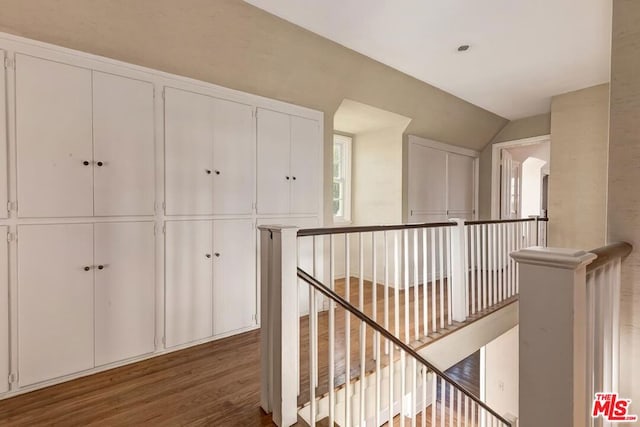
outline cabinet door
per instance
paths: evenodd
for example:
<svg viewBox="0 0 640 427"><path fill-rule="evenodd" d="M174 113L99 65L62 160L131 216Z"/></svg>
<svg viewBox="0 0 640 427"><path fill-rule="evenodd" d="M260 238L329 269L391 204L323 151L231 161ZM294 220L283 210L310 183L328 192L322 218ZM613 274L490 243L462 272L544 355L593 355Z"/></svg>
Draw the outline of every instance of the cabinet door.
<svg viewBox="0 0 640 427"><path fill-rule="evenodd" d="M426 147L419 144L410 144L408 161L409 167L408 174L409 186L409 221L413 222L446 220L446 181L447 177L446 158L446 152Z"/></svg>
<svg viewBox="0 0 640 427"><path fill-rule="evenodd" d="M6 92L6 67L0 67L0 206L7 206L8 198L8 181L7 148L7 129ZM4 208L0 210L0 218L7 218L8 212ZM6 57L6 53L0 49L0 60L3 64Z"/></svg>
<svg viewBox="0 0 640 427"><path fill-rule="evenodd" d="M95 224L94 236L95 266L95 364L98 366L152 352L155 348L155 320L154 311L155 303L154 260L154 224L150 222L133 222L131 223L107 223Z"/></svg>
<svg viewBox="0 0 640 427"><path fill-rule="evenodd" d="M213 119L213 98L175 89L165 88L165 175L166 211L167 215L188 215L213 214Z"/></svg>
<svg viewBox="0 0 640 427"><path fill-rule="evenodd" d="M88 369L94 368L94 316L93 303L94 299L93 240L93 224L69 224L65 225L30 225L18 227L18 343L19 385L24 386Z"/></svg>
<svg viewBox="0 0 640 427"><path fill-rule="evenodd" d="M288 214L290 206L290 185L291 179L289 163L290 159L290 119L289 115L275 112L268 110L259 109L257 123L257 208L259 214Z"/></svg>
<svg viewBox="0 0 640 427"><path fill-rule="evenodd" d="M18 202L19 216L24 217L68 217L93 215L92 113L91 71L86 69L24 55L16 54L16 109Z"/></svg>
<svg viewBox="0 0 640 427"><path fill-rule="evenodd" d="M320 191L320 167L322 156L318 121L291 116L291 169L292 179L291 212L295 214L318 214Z"/></svg>
<svg viewBox="0 0 640 427"><path fill-rule="evenodd" d="M255 266L256 262L255 243L255 229L251 220L222 220L213 222L214 255L213 332L217 335L248 327L256 324L254 316L256 312L256 283Z"/></svg>
<svg viewBox="0 0 640 427"><path fill-rule="evenodd" d="M213 297L212 274L212 221L171 221L166 223L166 284L165 301L166 313L165 319L166 339L166 346L171 347L209 337L213 335L212 326L212 305Z"/></svg>
<svg viewBox="0 0 640 427"><path fill-rule="evenodd" d="M154 187L155 166L154 147L154 110L153 87L151 83L93 71L93 115L94 161L95 215L100 216L131 215L152 215L154 211L155 192Z"/></svg>
<svg viewBox="0 0 640 427"><path fill-rule="evenodd" d="M8 244L6 240L0 243L0 393L8 391L9 387L8 381L10 361L9 350L9 301L8 297L9 293L8 281L9 277L8 266ZM6 236L9 228L3 225L0 229L0 236Z"/></svg>
<svg viewBox="0 0 640 427"><path fill-rule="evenodd" d="M474 195L474 158L467 156L449 153L447 155L447 191L448 215L453 218L472 219L473 215Z"/></svg>
<svg viewBox="0 0 640 427"><path fill-rule="evenodd" d="M213 180L214 214L251 214L255 193L255 130L252 106L216 99L214 104L213 127L213 149L214 173Z"/></svg>

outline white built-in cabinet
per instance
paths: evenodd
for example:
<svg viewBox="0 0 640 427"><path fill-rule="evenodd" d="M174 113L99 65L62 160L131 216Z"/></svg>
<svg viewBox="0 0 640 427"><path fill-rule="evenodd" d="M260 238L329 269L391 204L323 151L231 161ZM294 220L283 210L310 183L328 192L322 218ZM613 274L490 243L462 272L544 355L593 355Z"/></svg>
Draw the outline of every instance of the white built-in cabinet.
<svg viewBox="0 0 640 427"><path fill-rule="evenodd" d="M152 222L119 223L23 225L18 227L18 350L19 384L25 386L151 352L155 350L154 317L154 227Z"/></svg>
<svg viewBox="0 0 640 427"><path fill-rule="evenodd" d="M238 215L252 213L255 190L255 125L253 107L247 105L182 90L165 88L165 161L166 169L165 186L167 215L208 215L215 214Z"/></svg>
<svg viewBox="0 0 640 427"><path fill-rule="evenodd" d="M18 210L19 217L67 217L152 215L154 211L154 91L151 83L21 54L15 54L15 61Z"/></svg>
<svg viewBox="0 0 640 427"><path fill-rule="evenodd" d="M319 121L264 109L257 109L257 149L258 187L257 208L258 214L317 214L319 205L320 185L320 172L322 153L321 131Z"/></svg>
<svg viewBox="0 0 640 427"><path fill-rule="evenodd" d="M322 225L322 113L213 85L0 33L0 235L4 243L0 244L0 399L165 352L257 328L258 303L257 224L296 224L303 227ZM300 242L300 265L311 271L315 250L308 241ZM307 293L301 294L301 313L308 311Z"/></svg>
<svg viewBox="0 0 640 427"><path fill-rule="evenodd" d="M469 220L474 219L477 189L476 166L478 153L472 151L430 141L410 135L408 143L407 161L408 165L408 206L407 221L412 222L426 222L445 221L450 218L459 218Z"/></svg>
<svg viewBox="0 0 640 427"><path fill-rule="evenodd" d="M230 220L196 221L168 221L166 225L166 313L165 322L167 347L173 347L243 329L256 324L256 316L255 229L252 220L234 219Z"/></svg>

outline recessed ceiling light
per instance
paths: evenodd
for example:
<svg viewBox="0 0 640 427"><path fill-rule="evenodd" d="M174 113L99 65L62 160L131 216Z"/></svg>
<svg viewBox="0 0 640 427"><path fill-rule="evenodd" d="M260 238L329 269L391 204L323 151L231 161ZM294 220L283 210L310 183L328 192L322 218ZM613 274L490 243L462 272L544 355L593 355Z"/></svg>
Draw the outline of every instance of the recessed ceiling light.
<svg viewBox="0 0 640 427"><path fill-rule="evenodd" d="M457 48L458 52L464 52L468 50L469 50L470 46L466 44L462 45L461 45Z"/></svg>

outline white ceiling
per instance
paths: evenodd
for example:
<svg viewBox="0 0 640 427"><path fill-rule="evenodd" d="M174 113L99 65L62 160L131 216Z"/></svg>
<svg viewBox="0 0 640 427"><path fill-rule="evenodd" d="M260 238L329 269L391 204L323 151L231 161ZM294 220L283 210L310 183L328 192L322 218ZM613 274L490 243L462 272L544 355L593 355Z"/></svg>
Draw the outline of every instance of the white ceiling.
<svg viewBox="0 0 640 427"><path fill-rule="evenodd" d="M509 119L514 119L549 112L551 96L609 81L611 25L611 0L322 0L245 0L250 3L280 17ZM456 52L460 44L469 44L472 48L466 53Z"/></svg>
<svg viewBox="0 0 640 427"><path fill-rule="evenodd" d="M334 125L334 130L355 135L367 132L371 132L387 128L396 128L401 129L401 133L411 122L410 118L354 101L348 99L344 99L335 113L333 121Z"/></svg>

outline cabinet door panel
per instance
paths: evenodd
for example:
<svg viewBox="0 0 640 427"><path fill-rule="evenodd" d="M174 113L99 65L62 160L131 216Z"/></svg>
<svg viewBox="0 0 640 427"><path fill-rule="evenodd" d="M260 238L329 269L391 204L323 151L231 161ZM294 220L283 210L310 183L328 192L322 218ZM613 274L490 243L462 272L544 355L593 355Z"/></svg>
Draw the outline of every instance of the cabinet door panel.
<svg viewBox="0 0 640 427"><path fill-rule="evenodd" d="M214 172L213 181L214 213L219 214L251 214L255 192L255 131L252 106L216 99L214 104L213 127L213 150Z"/></svg>
<svg viewBox="0 0 640 427"><path fill-rule="evenodd" d="M8 261L8 244L5 239L0 245L0 393L8 391L9 387L8 381L10 361L9 352L9 301L8 297L9 293L8 278L9 280ZM0 235L5 237L8 232L8 227L2 226L0 229Z"/></svg>
<svg viewBox="0 0 640 427"><path fill-rule="evenodd" d="M255 325L254 315L256 314L256 286L255 265L256 261L255 248L255 230L251 220L222 220L214 222L214 268L213 321L214 335L221 334Z"/></svg>
<svg viewBox="0 0 640 427"><path fill-rule="evenodd" d="M409 218L410 222L417 222L419 216L446 216L446 170L446 152L430 148L417 144L411 144L409 154L409 209L411 210Z"/></svg>
<svg viewBox="0 0 640 427"><path fill-rule="evenodd" d="M447 155L447 171L448 177L447 182L448 186L447 193L449 217L453 216L463 218L472 213L474 200L474 158L466 156L449 153Z"/></svg>
<svg viewBox="0 0 640 427"><path fill-rule="evenodd" d="M154 233L154 224L150 222L136 222L132 223L109 223L95 224L95 263L98 267L95 271L95 362L97 366L137 356L154 351L155 328Z"/></svg>
<svg viewBox="0 0 640 427"><path fill-rule="evenodd" d="M129 215L152 215L154 211L155 192L154 187L155 166L154 147L154 110L153 87L151 83L93 71L93 92L95 183L95 215L100 216Z"/></svg>
<svg viewBox="0 0 640 427"><path fill-rule="evenodd" d="M81 68L23 55L16 54L16 114L18 174L18 207L20 217L65 217L93 215L92 119L91 71Z"/></svg>
<svg viewBox="0 0 640 427"><path fill-rule="evenodd" d="M184 215L213 214L213 203L213 98L175 89L165 88L165 172L166 214L171 215Z"/></svg>
<svg viewBox="0 0 640 427"><path fill-rule="evenodd" d="M320 194L320 164L322 158L321 145L319 138L319 125L317 121L291 116L291 171L293 179L292 183L291 212L295 214L318 214Z"/></svg>
<svg viewBox="0 0 640 427"><path fill-rule="evenodd" d="M6 96L6 67L0 67L0 100L3 102L0 102L0 206L7 206L8 198L8 183L7 144L7 125ZM0 209L0 218L8 218L8 212L4 209ZM0 50L0 61L4 63L6 55L4 51Z"/></svg>
<svg viewBox="0 0 640 427"><path fill-rule="evenodd" d="M93 265L93 224L70 224L66 225L31 225L18 227L18 339L19 384L23 386L92 368L94 364L94 312L93 308L94 278L93 268L85 271L84 267Z"/></svg>
<svg viewBox="0 0 640 427"><path fill-rule="evenodd" d="M166 223L166 297L166 319L166 346L171 347L209 337L213 335L212 326L212 303L213 299L212 272L212 221L171 221Z"/></svg>
<svg viewBox="0 0 640 427"><path fill-rule="evenodd" d="M290 206L290 184L291 180L290 169L290 119L289 115L268 110L259 109L257 124L257 188L257 200L258 214L288 214Z"/></svg>

